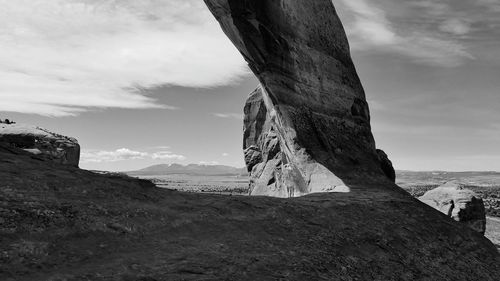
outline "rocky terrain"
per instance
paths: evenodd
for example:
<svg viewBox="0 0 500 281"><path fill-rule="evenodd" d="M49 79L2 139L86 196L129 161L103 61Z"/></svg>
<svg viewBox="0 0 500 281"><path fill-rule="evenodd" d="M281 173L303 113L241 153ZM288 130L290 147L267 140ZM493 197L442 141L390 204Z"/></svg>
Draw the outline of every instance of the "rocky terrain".
<svg viewBox="0 0 500 281"><path fill-rule="evenodd" d="M469 189L479 196L483 201L487 215L491 216L500 217L500 173L488 171L480 172L451 172L441 171L425 172L403 171L397 171L397 184L414 196L419 197L423 195L428 191L449 182L454 182L460 184L464 189Z"/></svg>
<svg viewBox="0 0 500 281"><path fill-rule="evenodd" d="M486 224L486 218L485 207L482 199L475 193L471 190L465 188L458 183L451 182L426 192L423 196L419 197L419 200L447 215L454 219L456 221L464 223L472 229L482 234L485 234Z"/></svg>
<svg viewBox="0 0 500 281"><path fill-rule="evenodd" d="M265 141L256 143L259 150L269 152L265 165L272 160L281 161L281 176L276 174L278 165L270 165L275 180L283 180L289 198L250 196L227 196L179 192L155 187L151 182L120 175L107 175L81 170L73 165L63 165L8 142L0 145L0 280L143 280L449 280L497 280L500 275L500 257L495 246L482 235L412 197L394 184L387 156L376 149L370 127L370 116L363 89L351 60L346 36L330 0L281 0L271 1L204 0L227 34L239 49L262 84L262 97L272 130L266 132ZM262 150L261 145L275 138L279 144L280 159L270 156L272 150ZM267 182L261 194L274 196L273 182ZM315 193L338 188L343 192ZM260 139L261 133L248 134Z"/></svg>
<svg viewBox="0 0 500 281"><path fill-rule="evenodd" d="M56 163L44 161L22 150L0 147L0 280L278 280L497 280L500 275L500 259L493 245L481 235L399 191L377 186L350 186L351 193L314 194L299 198L285 199L266 197L228 196L178 192L157 188L149 182L118 175L102 175Z"/></svg>
<svg viewBox="0 0 500 281"><path fill-rule="evenodd" d="M76 139L64 136L36 126L6 122L0 123L0 143L11 147L20 148L31 153L51 160L58 163L70 165L78 167L80 156L80 147Z"/></svg>

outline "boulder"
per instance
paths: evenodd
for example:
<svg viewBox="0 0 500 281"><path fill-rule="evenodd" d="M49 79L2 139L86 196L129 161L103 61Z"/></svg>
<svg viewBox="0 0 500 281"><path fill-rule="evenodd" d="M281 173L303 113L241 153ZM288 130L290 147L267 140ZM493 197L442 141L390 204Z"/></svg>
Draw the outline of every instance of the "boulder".
<svg viewBox="0 0 500 281"><path fill-rule="evenodd" d="M73 138L60 135L39 127L29 125L10 123L12 124L2 123L0 126L0 144L18 148L52 161L62 164L78 167L80 156L80 147L77 140Z"/></svg>
<svg viewBox="0 0 500 281"><path fill-rule="evenodd" d="M369 110L364 91L351 58L348 41L332 2L328 0L310 1L292 1L288 0L262 1L204 0L207 5L220 24L225 33L242 54L251 69L260 81L261 86L257 91L263 96L260 104L252 95L246 105L246 113L255 117L255 122L246 123L245 141L256 145L245 154L252 171L261 172L267 177L276 176L276 186L291 188L286 193L296 195L333 190L355 184L376 183L382 185L390 181L383 170L371 131ZM271 141L270 146L279 143L279 148L272 151L272 157L267 157L273 164L266 162L266 152L256 153L258 139ZM278 165L272 174L263 172L271 170L269 165ZM259 157L263 157L261 165L255 165ZM269 188L275 188L274 182L271 178ZM275 193L270 189L269 194Z"/></svg>
<svg viewBox="0 0 500 281"><path fill-rule="evenodd" d="M483 234L485 233L486 227L486 215L483 201L477 194L470 190L465 188L461 185L453 182L449 182L442 186L436 188L425 193L419 200L447 215L454 219L456 221L462 222L474 230Z"/></svg>

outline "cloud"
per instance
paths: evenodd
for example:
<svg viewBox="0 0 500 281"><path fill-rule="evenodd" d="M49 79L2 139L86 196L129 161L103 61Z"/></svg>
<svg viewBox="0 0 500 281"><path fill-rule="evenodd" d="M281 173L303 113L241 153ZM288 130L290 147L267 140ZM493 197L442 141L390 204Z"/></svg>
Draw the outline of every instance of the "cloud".
<svg viewBox="0 0 500 281"><path fill-rule="evenodd" d="M159 151L161 152L153 153L151 156L152 159L157 160L181 160L181 161L186 159L186 157L182 155L178 155L173 153L169 151Z"/></svg>
<svg viewBox="0 0 500 281"><path fill-rule="evenodd" d="M114 151L83 151L81 154L81 162L93 162L97 163L104 162L113 162L127 160L131 160L144 159L148 157L148 153L143 152L135 151L125 148L121 148Z"/></svg>
<svg viewBox="0 0 500 281"><path fill-rule="evenodd" d="M228 157L229 155L229 153L222 153L223 158L224 157Z"/></svg>
<svg viewBox="0 0 500 281"><path fill-rule="evenodd" d="M456 35L464 35L470 32L471 30L471 25L467 21L460 19L455 18L451 18L444 21L439 27L441 31L450 33Z"/></svg>
<svg viewBox="0 0 500 281"><path fill-rule="evenodd" d="M185 160L186 156L175 154L169 151L161 151L152 153L136 151L126 148L122 148L114 151L106 151L90 150L82 151L81 156L81 163L91 163L114 162L128 160L150 159L157 160Z"/></svg>
<svg viewBox="0 0 500 281"><path fill-rule="evenodd" d="M170 146L154 146L152 147L147 148L150 149L160 149L167 150L171 148Z"/></svg>
<svg viewBox="0 0 500 281"><path fill-rule="evenodd" d="M425 9L426 13L434 17L440 17L444 15L449 14L451 9L448 3L444 2L439 2L432 0L416 0L418 1L413 1L409 2L410 7L411 6Z"/></svg>
<svg viewBox="0 0 500 281"><path fill-rule="evenodd" d="M484 6L486 7L492 11L496 12L500 12L500 0L476 0L475 3L478 3L476 4Z"/></svg>
<svg viewBox="0 0 500 281"><path fill-rule="evenodd" d="M210 166L219 165L219 162L215 161L201 161L197 164L202 165Z"/></svg>
<svg viewBox="0 0 500 281"><path fill-rule="evenodd" d="M234 119L243 120L243 114L241 113L213 113L214 116L220 118L224 118L228 119L230 118Z"/></svg>
<svg viewBox="0 0 500 281"><path fill-rule="evenodd" d="M426 24L407 24L407 22L394 22L389 19L386 11L375 4L366 0L338 0L342 7L352 16L346 18L345 26L354 50L386 52L402 55L410 58L413 62L431 65L450 67L458 66L468 60L474 58L463 43L449 36L450 32L454 35L462 35L470 32L470 26L468 22L455 19L443 22L440 29L447 34L442 34L426 28ZM424 9L435 16L446 13L449 9L448 4L437 4L427 1L419 1L412 4ZM415 16L415 22L419 22L414 10L406 16ZM387 3L397 4L390 1L383 1ZM399 6L405 6L398 2Z"/></svg>
<svg viewBox="0 0 500 281"><path fill-rule="evenodd" d="M213 87L233 83L248 73L244 61L222 32L202 2L197 0L146 0L142 1L126 0L19 0L15 1L1 0L0 17L3 23L0 27L0 44L2 48L0 55L0 111L10 111L55 116L75 115L93 108L159 108L174 109L172 106L158 104L153 98L147 95L147 89L163 85L172 85L190 87Z"/></svg>

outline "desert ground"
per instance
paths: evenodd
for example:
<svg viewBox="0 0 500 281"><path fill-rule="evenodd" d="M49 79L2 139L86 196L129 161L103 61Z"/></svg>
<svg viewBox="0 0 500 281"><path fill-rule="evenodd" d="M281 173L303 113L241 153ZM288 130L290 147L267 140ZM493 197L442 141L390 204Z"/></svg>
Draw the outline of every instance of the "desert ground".
<svg viewBox="0 0 500 281"><path fill-rule="evenodd" d="M174 174L172 175L163 175L143 176L140 178L152 181L158 187L170 189L187 192L196 192L220 194L231 195L248 195L248 177L244 176L215 176Z"/></svg>
<svg viewBox="0 0 500 281"><path fill-rule="evenodd" d="M38 157L18 151L0 150L0 233L0 280L49 280L53 281L108 280L152 281L157 280L333 280L426 280L430 276L435 280L447 280L451 276L458 276L457 280L465 280L466 269L465 262L477 269L478 279L489 280L500 271L496 253L477 249L489 249L491 244L476 233L451 221L428 207L397 190L388 190L375 186L353 186L350 193L313 194L301 198L287 199L180 192L154 186L151 182L118 175L104 175L44 161ZM454 249L443 254L442 249Z"/></svg>
<svg viewBox="0 0 500 281"><path fill-rule="evenodd" d="M489 238L497 247L500 252L500 173L494 172L425 172L397 171L397 184L415 197L423 195L426 191L430 190L450 181L457 181L476 192L484 201L487 214L487 230L485 236ZM194 192L209 193L225 195L248 195L248 178L244 176L217 176L174 174L172 175L160 175L144 176L140 178L149 180L159 187L169 189L187 192Z"/></svg>

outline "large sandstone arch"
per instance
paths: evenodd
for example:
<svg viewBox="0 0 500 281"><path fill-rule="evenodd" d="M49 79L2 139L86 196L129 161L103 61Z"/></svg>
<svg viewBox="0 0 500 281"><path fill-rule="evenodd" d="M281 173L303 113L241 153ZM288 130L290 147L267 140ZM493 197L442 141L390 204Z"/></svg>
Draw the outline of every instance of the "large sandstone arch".
<svg viewBox="0 0 500 281"><path fill-rule="evenodd" d="M374 139L371 132L369 109L363 88L351 59L348 41L342 25L330 0L301 1L293 0L204 0L207 5L220 24L225 33L241 53L262 85L250 96L245 109L245 137L244 144L246 161L251 173L251 195L270 195L282 197L297 196L313 192L333 191L348 192L353 185L377 184L393 188L394 175L385 153L376 150Z"/></svg>

